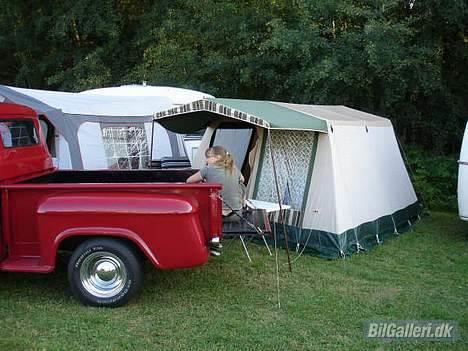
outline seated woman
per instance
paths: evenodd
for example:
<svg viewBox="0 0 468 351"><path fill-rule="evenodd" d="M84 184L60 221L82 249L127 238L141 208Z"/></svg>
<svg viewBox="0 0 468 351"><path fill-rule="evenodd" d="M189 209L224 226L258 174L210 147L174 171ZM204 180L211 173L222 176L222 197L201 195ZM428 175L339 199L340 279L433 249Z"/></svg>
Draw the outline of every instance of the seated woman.
<svg viewBox="0 0 468 351"><path fill-rule="evenodd" d="M244 178L235 165L232 156L221 146L214 146L209 148L205 151L206 165L186 180L187 183L194 183L204 181L212 183L218 183L222 184L221 196L223 203L223 209L222 211L224 220L239 220L239 218L233 211L240 211L244 204Z"/></svg>

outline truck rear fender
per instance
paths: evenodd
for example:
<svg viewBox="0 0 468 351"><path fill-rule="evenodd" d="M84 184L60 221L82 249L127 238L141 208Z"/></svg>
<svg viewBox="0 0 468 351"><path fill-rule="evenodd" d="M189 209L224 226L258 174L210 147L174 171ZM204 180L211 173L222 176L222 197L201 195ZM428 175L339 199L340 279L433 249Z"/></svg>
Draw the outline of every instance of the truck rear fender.
<svg viewBox="0 0 468 351"><path fill-rule="evenodd" d="M134 244L155 266L159 267L159 263L153 252L150 249L141 237L137 234L130 230L121 228L86 227L81 228L73 228L65 230L56 236L53 244L54 248L53 252L56 253L63 242L70 238L82 238L113 237L124 239ZM52 263L51 261L50 264L55 265L55 256Z"/></svg>

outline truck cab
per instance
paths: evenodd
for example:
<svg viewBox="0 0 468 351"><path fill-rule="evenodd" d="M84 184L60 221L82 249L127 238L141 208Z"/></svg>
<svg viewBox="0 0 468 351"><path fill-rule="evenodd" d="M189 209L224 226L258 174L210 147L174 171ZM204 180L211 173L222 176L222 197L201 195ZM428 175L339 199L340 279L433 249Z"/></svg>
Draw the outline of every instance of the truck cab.
<svg viewBox="0 0 468 351"><path fill-rule="evenodd" d="M19 105L0 103L0 271L48 273L55 270L58 252L69 252L68 279L73 294L86 305L115 307L125 304L141 288L143 279L143 262L148 261L158 269L171 269L195 267L206 263L211 250L217 246L221 233L221 205L219 197L220 184L186 184L184 180L196 170L148 170L58 171L53 165L42 135L38 118L33 110Z"/></svg>
<svg viewBox="0 0 468 351"><path fill-rule="evenodd" d="M0 110L0 144L1 148L0 157L0 182L5 184L17 182L22 178L43 174L54 169L51 158L45 144L41 142L41 137L38 132L39 130L39 122L33 110L24 106L2 103ZM21 159L25 161L20 163L17 161Z"/></svg>
<svg viewBox="0 0 468 351"><path fill-rule="evenodd" d="M11 184L31 176L40 175L53 170L53 166L46 147L41 141L38 133L39 127L39 123L33 110L27 107L13 104L1 103L0 108L0 184ZM2 225L0 225L0 259L5 256L5 246L2 231ZM26 161L18 164L19 159ZM6 218L2 218L2 222L7 220Z"/></svg>

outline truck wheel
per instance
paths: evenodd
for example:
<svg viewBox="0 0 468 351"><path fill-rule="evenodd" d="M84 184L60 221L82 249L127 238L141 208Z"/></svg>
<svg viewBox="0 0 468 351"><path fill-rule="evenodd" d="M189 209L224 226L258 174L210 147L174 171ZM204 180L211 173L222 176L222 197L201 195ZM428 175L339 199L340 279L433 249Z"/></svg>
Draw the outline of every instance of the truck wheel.
<svg viewBox="0 0 468 351"><path fill-rule="evenodd" d="M129 247L123 243L113 239L91 239L86 241L76 248L72 255L68 265L68 278L71 289L74 295L85 305L110 307L116 307L121 306L128 302L130 298L140 290L142 285L142 264L136 253Z"/></svg>

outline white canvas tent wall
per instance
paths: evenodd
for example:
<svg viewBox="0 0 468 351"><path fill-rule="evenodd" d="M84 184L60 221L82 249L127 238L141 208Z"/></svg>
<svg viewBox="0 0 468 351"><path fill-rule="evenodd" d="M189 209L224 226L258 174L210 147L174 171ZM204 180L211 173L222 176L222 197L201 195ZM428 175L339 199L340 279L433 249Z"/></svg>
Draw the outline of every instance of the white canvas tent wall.
<svg viewBox="0 0 468 351"><path fill-rule="evenodd" d="M284 211L289 237L296 245L315 250L328 257L336 257L371 247L388 237L396 235L405 230L419 214L420 207L400 153L391 122L386 119L342 106L322 106L289 104L275 102L226 99L207 99L155 114L155 120L170 130L182 132L208 125L195 166L203 165L203 151L209 146L215 132L224 121L236 121L253 125L259 137L257 144L251 148L247 156L252 170L248 185L248 196L253 199L271 202L277 201L269 147L273 150L282 200L292 207ZM272 221L278 221L278 214L273 214ZM270 133L271 145L267 140ZM280 231L283 226L276 226Z"/></svg>
<svg viewBox="0 0 468 351"><path fill-rule="evenodd" d="M462 220L468 221L468 122L466 125L460 152L458 176L457 191L458 205L459 211L459 215Z"/></svg>
<svg viewBox="0 0 468 351"><path fill-rule="evenodd" d="M114 96L91 94L82 94L18 88L4 86L0 86L0 94L6 101L25 105L34 109L38 114L43 115L52 123L58 133L56 142L57 162L60 169L99 169L111 167L103 139L105 131L114 130L118 127L132 129L140 133L141 142L146 144L147 149L151 142L152 114L157 111L174 106L173 99L165 96L154 96L133 94L129 96L124 95ZM166 156L180 157L185 155L181 138L161 127L157 126L154 132L153 160ZM200 94L192 94L192 98L204 96ZM179 93L185 89L180 89Z"/></svg>

